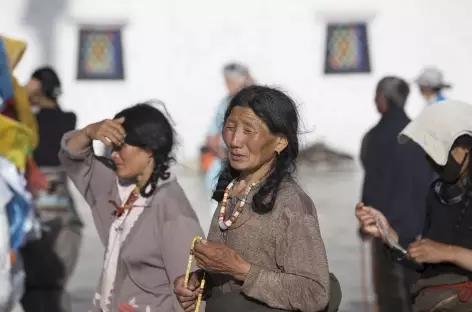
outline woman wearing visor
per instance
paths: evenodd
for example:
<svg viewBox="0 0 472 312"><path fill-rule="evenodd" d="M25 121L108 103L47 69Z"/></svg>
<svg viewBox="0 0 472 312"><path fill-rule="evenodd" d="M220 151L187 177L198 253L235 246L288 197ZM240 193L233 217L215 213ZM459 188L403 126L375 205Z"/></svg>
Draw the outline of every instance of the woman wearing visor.
<svg viewBox="0 0 472 312"><path fill-rule="evenodd" d="M416 269L422 275L412 289L412 297L415 312L436 311L449 311L458 312L472 311L472 242L472 170L471 161L472 139L472 105L459 101L443 101L427 107L399 135L400 143L417 143L425 152L427 158L439 177L431 186L427 198L426 214L423 231L415 237L399 237L383 214L373 207L368 207L361 203L356 206L356 214L363 232L369 235L380 238L391 247L392 255L402 263Z"/></svg>

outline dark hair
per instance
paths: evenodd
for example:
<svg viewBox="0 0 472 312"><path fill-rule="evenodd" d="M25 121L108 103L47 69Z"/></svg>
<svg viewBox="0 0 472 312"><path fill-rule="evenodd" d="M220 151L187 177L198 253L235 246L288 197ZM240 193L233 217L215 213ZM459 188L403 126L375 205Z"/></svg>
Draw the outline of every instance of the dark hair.
<svg viewBox="0 0 472 312"><path fill-rule="evenodd" d="M46 66L37 69L32 75L32 78L39 80L41 84L41 88L43 95L44 95L52 100L56 101L58 96L62 93L60 80L57 74L53 68L48 66Z"/></svg>
<svg viewBox="0 0 472 312"><path fill-rule="evenodd" d="M261 86L251 86L243 89L236 94L231 101L226 111L224 119L225 123L234 107L250 107L258 117L265 123L272 134L280 135L286 137L288 144L286 148L277 155L273 169L266 178L264 183L253 198L253 208L255 212L261 214L266 213L272 210L280 185L284 178L292 175L296 169L295 161L298 155L299 149L298 133L299 121L297 109L293 100L288 96L282 92L273 88ZM223 199L224 192L229 183L235 178L237 178L240 172L232 168L228 162L226 162L219 177L217 185L212 197L215 200L219 202ZM268 204L265 200L270 197Z"/></svg>
<svg viewBox="0 0 472 312"><path fill-rule="evenodd" d="M429 90L436 94L441 93L444 89L448 89L452 87L448 85L434 86L436 87L422 86L420 85L419 87L422 92Z"/></svg>
<svg viewBox="0 0 472 312"><path fill-rule="evenodd" d="M376 90L377 95L383 95L385 98L389 107L393 107L392 106L403 109L405 105L410 92L409 84L404 80L400 78L392 76L386 76L379 81L377 85Z"/></svg>
<svg viewBox="0 0 472 312"><path fill-rule="evenodd" d="M139 147L152 153L154 160L154 168L150 178L141 190L141 196L146 197L151 196L157 188L157 184L159 179L165 180L169 178L170 174L168 171L171 163L174 159L172 153L175 138L174 131L168 119L160 110L149 104L152 102L146 102L127 108L115 115L115 119L123 117L125 118L123 125L126 132L125 143L130 145ZM145 192L150 184L151 188L149 192Z"/></svg>

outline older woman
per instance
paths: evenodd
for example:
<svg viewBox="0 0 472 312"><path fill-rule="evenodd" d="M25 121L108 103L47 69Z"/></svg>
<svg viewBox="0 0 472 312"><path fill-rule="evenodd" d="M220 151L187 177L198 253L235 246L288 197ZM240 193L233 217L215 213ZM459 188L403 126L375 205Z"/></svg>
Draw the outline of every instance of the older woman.
<svg viewBox="0 0 472 312"><path fill-rule="evenodd" d="M208 240L195 244L194 253L198 265L207 272L206 282L210 285L204 290L207 294L206 312L256 311L321 311L327 306L329 295L329 276L327 259L324 244L320 234L316 211L313 202L292 176L299 149L298 132L298 117L295 104L288 96L277 90L260 86L253 86L241 90L231 101L224 118L223 139L229 150L229 160L220 176L213 198L219 202L209 232ZM188 289L183 288L182 276L175 281L175 291L182 306L187 311L193 311L199 282L199 271L190 276Z"/></svg>
<svg viewBox="0 0 472 312"><path fill-rule="evenodd" d="M122 312L135 311L157 312L164 311L182 311L172 292L171 282L180 274L188 259L188 245L194 236L203 234L196 215L178 183L168 172L174 141L173 129L165 116L156 108L147 104L138 104L117 114L113 120L106 120L91 124L81 130L68 133L63 138L60 158L66 172L91 207L94 221L102 243L107 246L101 278L94 300L93 312L118 311ZM92 140L98 140L113 148L112 161L107 165L94 156L92 148Z"/></svg>
<svg viewBox="0 0 472 312"><path fill-rule="evenodd" d="M356 216L359 220L362 229L365 233L383 240L385 244L391 247L391 251L401 263L420 272L421 277L413 288L414 304L413 308L414 312L450 311L459 312L472 310L472 242L471 238L472 220L472 211L470 207L472 196L472 168L471 163L472 139L472 105L457 101L443 101L425 108L420 115L405 128L400 135L400 141L412 140L424 150L431 165L440 177L430 186L426 201L426 210L423 232L417 233L418 237L405 237L398 233L390 224L386 217L378 210L360 203L356 206ZM403 245L407 250L401 250Z"/></svg>

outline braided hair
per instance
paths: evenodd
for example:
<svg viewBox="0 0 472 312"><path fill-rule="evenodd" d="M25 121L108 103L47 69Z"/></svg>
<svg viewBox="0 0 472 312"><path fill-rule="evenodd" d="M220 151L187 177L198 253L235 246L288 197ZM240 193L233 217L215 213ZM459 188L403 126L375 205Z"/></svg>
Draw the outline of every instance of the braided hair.
<svg viewBox="0 0 472 312"><path fill-rule="evenodd" d="M122 117L126 118L123 124L126 134L125 143L129 145L138 147L151 152L154 162L154 167L150 177L141 190L141 196L146 197L150 197L156 190L159 179L166 180L170 177L169 169L171 164L174 160L172 153L175 142L175 136L174 131L167 117L158 109L152 105L152 101L138 104L118 113L115 117L115 120ZM164 107L163 102L158 102Z"/></svg>
<svg viewBox="0 0 472 312"><path fill-rule="evenodd" d="M226 122L233 108L238 106L251 108L254 112L266 125L272 134L284 136L288 142L287 147L281 152L276 154L276 158L272 169L253 198L253 208L254 212L261 214L267 213L271 211L274 205L281 184L284 179L293 175L296 169L295 161L298 155L299 149L298 131L299 123L298 111L294 102L291 98L282 92L276 89L262 86L251 86L243 89L234 96L229 105L225 113L224 121ZM222 200L226 188L231 181L239 176L240 172L231 167L230 163L226 161L219 176L218 182L214 191L212 198L218 202Z"/></svg>

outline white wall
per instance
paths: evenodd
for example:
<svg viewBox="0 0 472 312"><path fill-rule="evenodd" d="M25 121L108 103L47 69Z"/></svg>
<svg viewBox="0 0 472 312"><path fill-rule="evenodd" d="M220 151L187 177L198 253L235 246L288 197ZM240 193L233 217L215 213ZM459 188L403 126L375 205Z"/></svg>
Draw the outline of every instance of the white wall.
<svg viewBox="0 0 472 312"><path fill-rule="evenodd" d="M389 1L367 0L246 0L231 1L211 0L135 0L127 2L125 11L129 20L124 32L126 71L126 82L79 82L75 81L77 57L77 24L69 18L71 8L78 7L87 14L99 15L93 1L77 0L58 21L55 31L56 66L62 77L65 93L62 100L64 108L77 111L80 127L101 118L110 117L125 106L150 98L158 98L165 101L175 121L181 144L179 160L188 160L196 156L215 107L225 91L221 75L221 67L226 61L237 60L247 63L260 83L280 86L294 96L300 104L306 131L310 131L304 138L305 143L319 138L356 155L362 135L378 118L372 100L375 83L382 75L395 74L413 80L423 66L433 64L443 69L447 79L454 83L454 88L449 95L454 98L471 101L468 89L468 75L472 70L472 52L472 21L466 13L472 11L472 2L455 0L403 0ZM348 13L353 10L374 13L370 28L371 58L373 73L369 75L323 76L324 26L320 14L327 12ZM0 13L0 29L4 34L24 39L29 42L29 48L17 70L18 75L24 82L35 66L42 64L39 43L30 27L26 26L23 20L26 0L3 1ZM417 90L413 87L408 109L414 116L423 106Z"/></svg>

